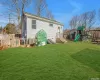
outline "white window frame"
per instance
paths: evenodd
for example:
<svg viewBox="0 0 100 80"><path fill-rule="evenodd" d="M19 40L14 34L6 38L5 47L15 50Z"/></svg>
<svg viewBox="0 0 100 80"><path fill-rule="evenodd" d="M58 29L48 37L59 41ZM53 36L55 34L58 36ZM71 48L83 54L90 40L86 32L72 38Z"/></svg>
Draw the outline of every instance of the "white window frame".
<svg viewBox="0 0 100 80"><path fill-rule="evenodd" d="M49 26L52 27L53 27L53 23L49 23Z"/></svg>
<svg viewBox="0 0 100 80"><path fill-rule="evenodd" d="M36 24L37 21L33 19L32 18L32 29L36 29ZM33 22L34 20L35 22L34 24ZM33 27L34 25L35 27Z"/></svg>

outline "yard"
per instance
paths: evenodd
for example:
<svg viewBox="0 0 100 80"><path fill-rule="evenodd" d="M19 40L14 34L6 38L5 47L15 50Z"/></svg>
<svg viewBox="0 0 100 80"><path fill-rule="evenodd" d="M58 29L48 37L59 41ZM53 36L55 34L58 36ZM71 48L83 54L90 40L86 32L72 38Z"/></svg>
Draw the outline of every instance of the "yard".
<svg viewBox="0 0 100 80"><path fill-rule="evenodd" d="M68 44L64 44L48 45L43 47L27 48L12 48L2 51L0 51L0 80L91 80L91 78L100 78L100 47L99 45L95 45L88 43L66 43Z"/></svg>

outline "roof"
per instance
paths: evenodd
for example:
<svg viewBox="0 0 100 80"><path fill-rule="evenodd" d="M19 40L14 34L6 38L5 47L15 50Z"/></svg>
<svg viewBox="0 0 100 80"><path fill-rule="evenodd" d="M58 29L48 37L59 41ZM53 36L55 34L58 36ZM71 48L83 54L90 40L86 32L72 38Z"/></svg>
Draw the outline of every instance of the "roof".
<svg viewBox="0 0 100 80"><path fill-rule="evenodd" d="M63 34L65 35L69 33L70 31L71 30L66 30L68 29L64 30Z"/></svg>
<svg viewBox="0 0 100 80"><path fill-rule="evenodd" d="M100 29L91 29L93 30L89 30L92 31L100 31Z"/></svg>
<svg viewBox="0 0 100 80"><path fill-rule="evenodd" d="M63 24L55 20L46 18L45 17L41 17L30 13L24 12L24 15L30 18L38 19L39 20L48 22L56 24L63 26L65 26Z"/></svg>

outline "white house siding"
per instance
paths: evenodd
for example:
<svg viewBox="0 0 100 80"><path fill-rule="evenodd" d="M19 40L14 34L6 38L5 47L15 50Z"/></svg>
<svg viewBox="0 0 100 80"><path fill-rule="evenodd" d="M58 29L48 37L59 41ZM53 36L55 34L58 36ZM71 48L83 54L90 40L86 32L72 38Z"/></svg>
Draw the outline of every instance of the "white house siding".
<svg viewBox="0 0 100 80"><path fill-rule="evenodd" d="M35 38L37 32L41 30L42 28L47 34L47 39L51 39L52 41L56 42L57 33L59 32L58 29L58 27L62 28L60 30L60 34L64 33L63 32L63 26L55 24L54 23L52 28L52 26L49 26L49 22L38 20L36 20L36 29L32 29L32 20L35 20L32 18L28 18L27 16L27 29L26 27L27 31L27 39L31 38Z"/></svg>

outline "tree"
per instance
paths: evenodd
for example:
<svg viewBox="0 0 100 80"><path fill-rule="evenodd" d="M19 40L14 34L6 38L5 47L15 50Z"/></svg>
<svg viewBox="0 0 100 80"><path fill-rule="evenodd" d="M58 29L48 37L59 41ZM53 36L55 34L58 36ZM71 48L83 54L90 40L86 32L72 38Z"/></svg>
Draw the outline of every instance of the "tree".
<svg viewBox="0 0 100 80"><path fill-rule="evenodd" d="M5 29L7 34L15 34L16 33L16 29L15 24L12 24L11 23L7 24L4 28Z"/></svg>
<svg viewBox="0 0 100 80"><path fill-rule="evenodd" d="M70 21L71 30L72 29L73 29L77 28L78 22L78 16L76 15L75 17L74 15Z"/></svg>
<svg viewBox="0 0 100 80"><path fill-rule="evenodd" d="M85 26L85 28L88 28L90 30L93 25L95 24L95 20L96 14L95 10L87 12L86 12L78 16L73 16L70 22L70 24L71 28L75 28L74 29L78 27L79 26Z"/></svg>
<svg viewBox="0 0 100 80"><path fill-rule="evenodd" d="M93 11L86 12L81 15L81 20L82 26L85 26L85 28L91 29L91 27L95 24L95 20L96 14L95 10Z"/></svg>
<svg viewBox="0 0 100 80"><path fill-rule="evenodd" d="M42 16L44 10L46 9L47 5L45 0L35 0L35 5L36 15L41 16Z"/></svg>
<svg viewBox="0 0 100 80"><path fill-rule="evenodd" d="M46 17L49 19L54 19L54 17L52 13L52 12L47 9L47 12Z"/></svg>
<svg viewBox="0 0 100 80"><path fill-rule="evenodd" d="M80 24L81 26L85 26L86 27L87 26L88 16L88 12L86 12L80 15Z"/></svg>
<svg viewBox="0 0 100 80"><path fill-rule="evenodd" d="M98 11L98 18L100 22L100 8Z"/></svg>
<svg viewBox="0 0 100 80"><path fill-rule="evenodd" d="M45 17L51 19L55 18L54 17L52 13L48 8L48 6L46 2L46 0L35 0L34 2L36 15L40 16L41 17Z"/></svg>
<svg viewBox="0 0 100 80"><path fill-rule="evenodd" d="M8 11L13 14L13 15L17 17L18 21L18 25L20 22L21 16L20 18L21 14L23 16L25 8L31 3L31 0L2 0L2 3L7 6ZM23 20L23 19L22 18L22 20Z"/></svg>
<svg viewBox="0 0 100 80"><path fill-rule="evenodd" d="M90 11L88 15L88 28L90 31L91 28L95 23L96 11L94 10L95 11Z"/></svg>
<svg viewBox="0 0 100 80"><path fill-rule="evenodd" d="M69 23L69 24L72 30L73 28L73 20L71 19Z"/></svg>

